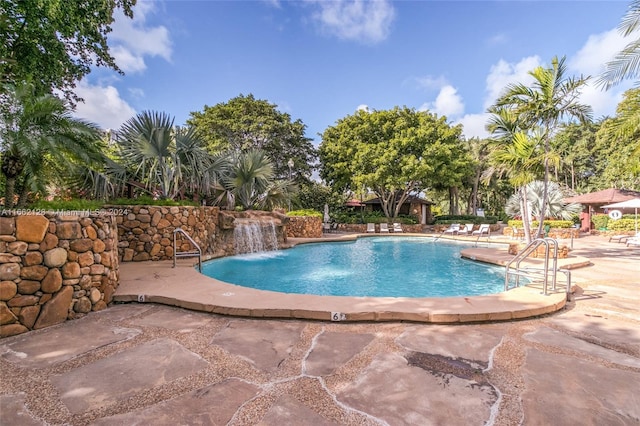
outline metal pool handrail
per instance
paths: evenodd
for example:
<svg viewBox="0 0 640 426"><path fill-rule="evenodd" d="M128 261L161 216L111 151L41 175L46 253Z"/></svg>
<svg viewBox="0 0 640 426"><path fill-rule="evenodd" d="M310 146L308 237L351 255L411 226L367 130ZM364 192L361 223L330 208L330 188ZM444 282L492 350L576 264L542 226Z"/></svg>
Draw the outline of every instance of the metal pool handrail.
<svg viewBox="0 0 640 426"><path fill-rule="evenodd" d="M188 233L181 228L177 227L173 232L173 246L174 250L173 257L173 266L175 269L176 263L176 259L179 257L198 257L198 268L201 273L202 271L202 253L201 249L197 243L188 235ZM176 235L179 233L184 236L195 248L195 250L189 251L178 252L177 241Z"/></svg>

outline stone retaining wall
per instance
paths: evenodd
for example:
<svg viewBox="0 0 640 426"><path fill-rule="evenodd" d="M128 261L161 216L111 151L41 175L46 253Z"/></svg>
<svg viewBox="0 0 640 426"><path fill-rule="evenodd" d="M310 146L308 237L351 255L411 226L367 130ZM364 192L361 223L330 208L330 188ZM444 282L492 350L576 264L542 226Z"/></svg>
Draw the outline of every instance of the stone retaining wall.
<svg viewBox="0 0 640 426"><path fill-rule="evenodd" d="M322 237L322 228L323 222L321 217L301 216L290 216L287 228L287 237L308 238L318 238Z"/></svg>
<svg viewBox="0 0 640 426"><path fill-rule="evenodd" d="M171 260L174 254L173 239L173 231L177 228L181 228L191 236L201 248L204 255L213 255L215 246L214 241L218 225L219 208L215 207L175 206L168 207L162 206L114 206L110 208L117 212L119 260L124 261ZM179 251L187 251L192 249L191 244L178 233L177 243Z"/></svg>
<svg viewBox="0 0 640 426"><path fill-rule="evenodd" d="M556 239L563 239L580 238L580 229L574 228L551 228L548 233L548 237ZM503 230L503 235L507 236L510 238L522 238L524 235L524 230L519 228L519 234L516 236L513 235L514 231L512 227L507 226ZM532 230L532 234L537 233L537 228Z"/></svg>
<svg viewBox="0 0 640 426"><path fill-rule="evenodd" d="M0 217L0 337L15 335L34 329L43 328L82 316L88 312L104 309L111 300L118 283L119 266L117 251L117 233L114 216L107 214L68 212L68 215L40 214Z"/></svg>
<svg viewBox="0 0 640 426"><path fill-rule="evenodd" d="M258 220L270 220L276 223L278 244L284 244L286 237L282 231L289 218L280 212L248 211L239 212L229 211L221 211L219 207L203 206L199 207L191 206L114 206L109 208L120 213L117 217L119 244L119 261L172 260L174 252L173 241L173 233L176 228L182 228L200 247L205 258L212 258L236 254L234 233L236 218L241 221ZM178 251L190 251L194 249L190 242L177 233L177 241Z"/></svg>

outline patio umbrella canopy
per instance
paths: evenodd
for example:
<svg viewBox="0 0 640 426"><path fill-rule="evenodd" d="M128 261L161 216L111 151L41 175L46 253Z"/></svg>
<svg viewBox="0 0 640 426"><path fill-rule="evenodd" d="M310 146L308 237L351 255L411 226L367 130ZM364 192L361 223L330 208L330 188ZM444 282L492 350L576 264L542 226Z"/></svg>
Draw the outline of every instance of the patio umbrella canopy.
<svg viewBox="0 0 640 426"><path fill-rule="evenodd" d="M604 208L623 209L627 208L631 209L631 208L635 209L635 232L638 233L638 210L640 207L640 198L635 198L612 204L601 206Z"/></svg>

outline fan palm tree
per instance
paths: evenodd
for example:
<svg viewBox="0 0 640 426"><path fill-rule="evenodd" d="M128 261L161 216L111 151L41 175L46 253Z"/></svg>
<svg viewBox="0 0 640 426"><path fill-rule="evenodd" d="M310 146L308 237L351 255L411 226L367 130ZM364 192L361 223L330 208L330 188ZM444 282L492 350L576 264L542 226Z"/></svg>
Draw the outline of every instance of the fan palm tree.
<svg viewBox="0 0 640 426"><path fill-rule="evenodd" d="M5 207L10 208L14 206L16 184L20 184L20 197L18 205L24 205L29 191L44 192L45 186L51 179L60 177L68 171L68 165L81 164L93 164L101 162L103 158L100 141L100 131L97 125L71 116L71 110L64 101L52 95L34 96L31 85L24 85L15 90L11 98L12 106L3 109L0 144L1 162L0 170L5 178Z"/></svg>
<svg viewBox="0 0 640 426"><path fill-rule="evenodd" d="M297 186L290 180L276 179L272 162L264 151L259 149L255 149L245 152L231 152L226 155L226 169L217 186L217 196L213 204L221 205L227 208L233 208L238 204L244 210L255 208L266 209L270 210L274 208L285 206L297 191Z"/></svg>
<svg viewBox="0 0 640 426"><path fill-rule="evenodd" d="M125 122L115 135L120 157L125 165L134 169L134 175L139 177L145 184L148 190L161 198L173 199L185 191L198 191L207 192L215 180L215 162L213 157L209 155L193 129L174 128L174 120L165 113L145 111Z"/></svg>
<svg viewBox="0 0 640 426"><path fill-rule="evenodd" d="M563 119L576 119L582 123L590 122L592 115L591 107L578 102L579 91L589 79L584 77L576 78L566 77L565 57L560 59L553 57L550 68L538 67L528 73L535 79L530 87L523 84L512 84L507 87L505 92L496 102L496 107L510 109L515 113L522 124L522 128L535 132L544 150L543 164L544 168L544 187L542 212L546 209L544 204L548 202L547 191L551 158L550 141ZM538 233L542 232L543 225L541 216Z"/></svg>
<svg viewBox="0 0 640 426"><path fill-rule="evenodd" d="M272 163L263 150L251 150L246 152L236 154L232 160L231 172L227 180L227 186L233 194L235 202L240 204L243 209L249 209L258 203L261 197L265 194L272 182L274 177L274 172Z"/></svg>
<svg viewBox="0 0 640 426"><path fill-rule="evenodd" d="M640 36L630 42L617 54L613 60L607 63L605 71L598 79L598 83L607 90L619 83L626 78L634 78L638 76L640 72ZM631 35L640 27L640 0L635 0L631 2L628 11L623 18L619 26L619 30L625 38Z"/></svg>
<svg viewBox="0 0 640 426"><path fill-rule="evenodd" d="M544 187L544 182L540 181L534 181L527 184L526 198L526 203L531 209L531 214L537 216L558 218L569 220L581 212L582 206L578 203L564 203L565 196L560 187L556 182L550 182L548 186L548 201L546 204L546 210L542 211ZM523 216L521 208L523 204L520 193L514 195L506 202L505 211L510 217Z"/></svg>

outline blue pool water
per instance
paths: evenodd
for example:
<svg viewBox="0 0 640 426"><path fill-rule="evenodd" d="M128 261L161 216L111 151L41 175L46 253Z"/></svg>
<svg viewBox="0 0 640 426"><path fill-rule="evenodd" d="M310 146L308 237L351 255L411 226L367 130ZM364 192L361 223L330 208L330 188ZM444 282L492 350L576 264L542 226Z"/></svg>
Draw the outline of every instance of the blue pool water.
<svg viewBox="0 0 640 426"><path fill-rule="evenodd" d="M284 250L227 257L206 262L203 266L203 274L225 282L258 289L290 293L322 295L392 297L436 297L481 295L502 292L504 285L504 269L461 259L459 253L463 245L439 241L435 242L429 238L404 237L382 238L359 238L353 242L307 244Z"/></svg>

